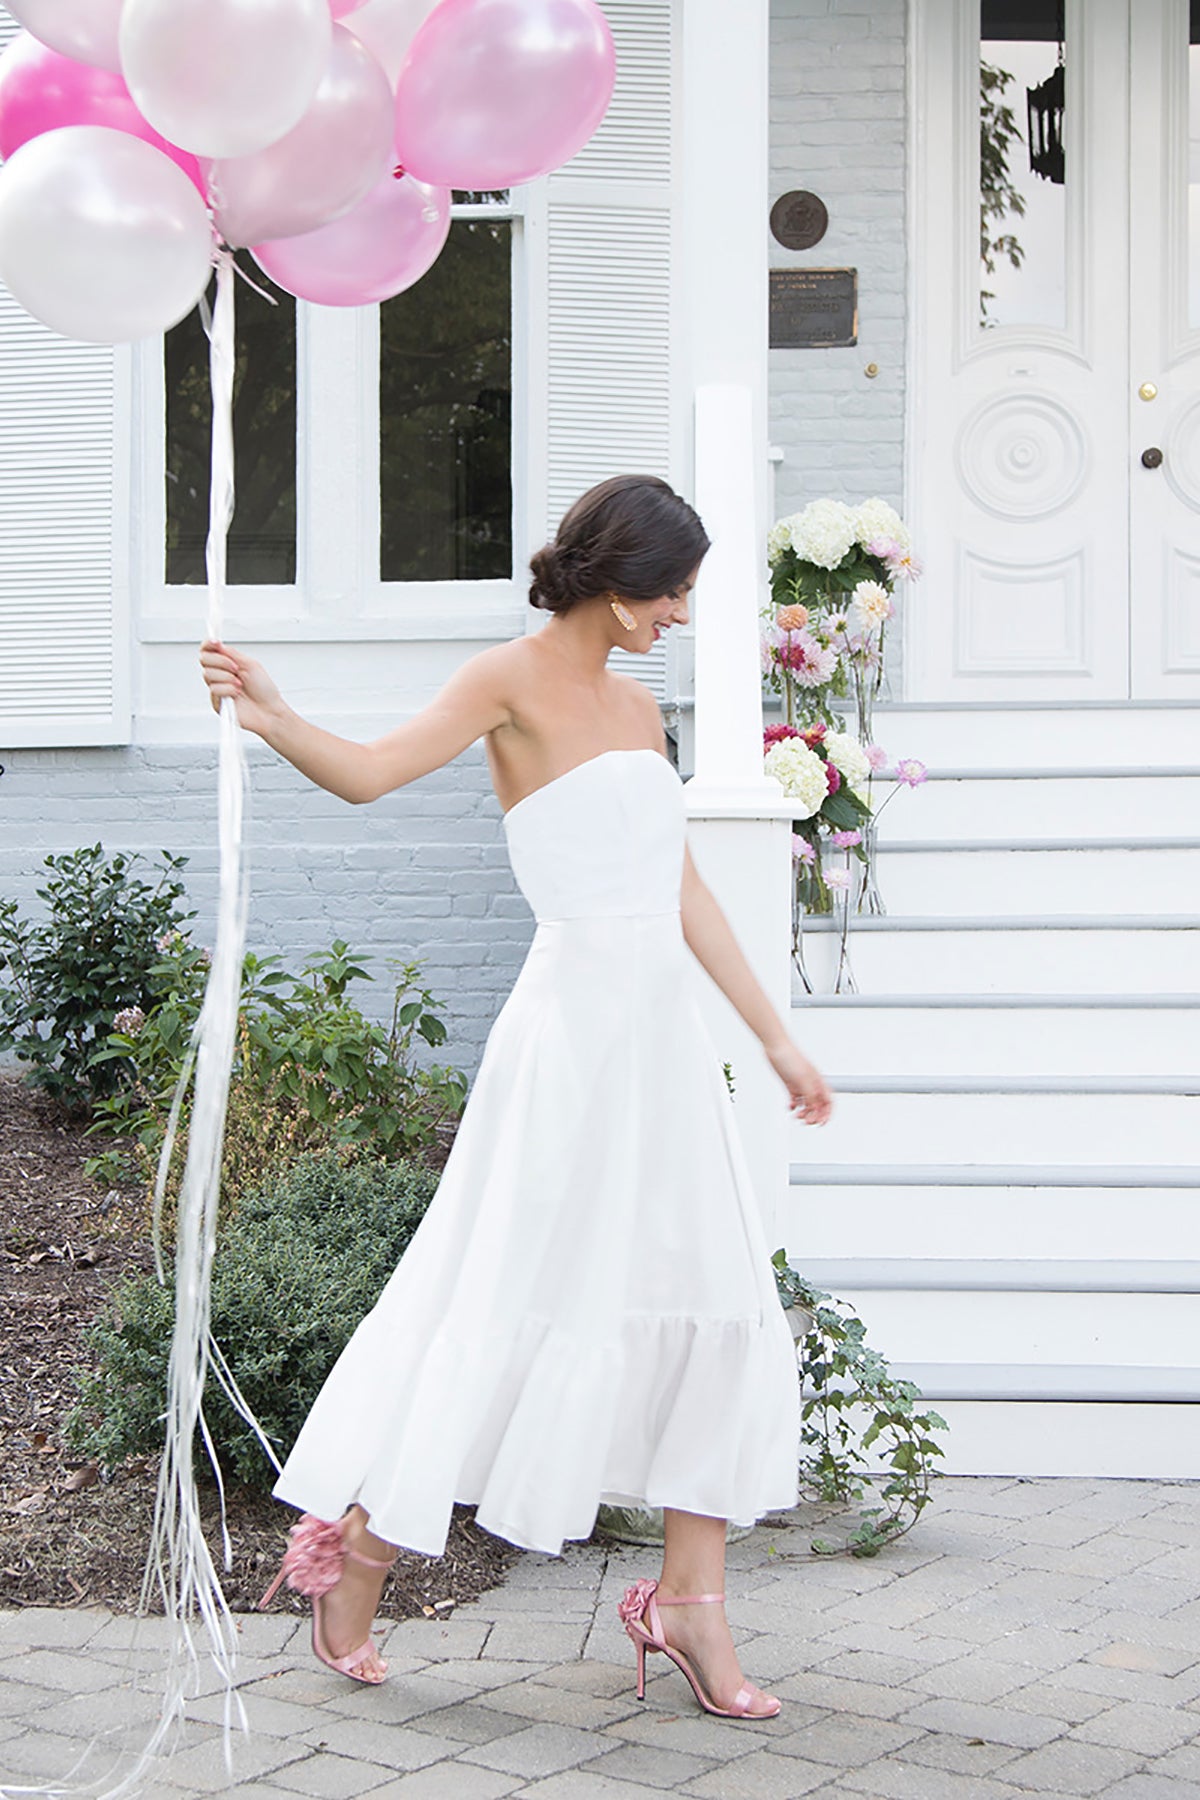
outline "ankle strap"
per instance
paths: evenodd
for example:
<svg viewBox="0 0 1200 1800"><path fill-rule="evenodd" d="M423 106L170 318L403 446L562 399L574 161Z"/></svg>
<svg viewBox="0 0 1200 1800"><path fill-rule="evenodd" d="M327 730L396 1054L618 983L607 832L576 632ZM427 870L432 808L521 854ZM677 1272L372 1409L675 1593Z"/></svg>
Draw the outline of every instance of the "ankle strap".
<svg viewBox="0 0 1200 1800"><path fill-rule="evenodd" d="M394 1556L390 1558L382 1559L369 1556L362 1552L347 1546L344 1554L350 1559L370 1567L379 1568L390 1568L395 1560Z"/></svg>
<svg viewBox="0 0 1200 1800"><path fill-rule="evenodd" d="M724 1593L712 1593L688 1596L664 1596L657 1588L654 1597L658 1605L717 1603L723 1603L725 1598Z"/></svg>

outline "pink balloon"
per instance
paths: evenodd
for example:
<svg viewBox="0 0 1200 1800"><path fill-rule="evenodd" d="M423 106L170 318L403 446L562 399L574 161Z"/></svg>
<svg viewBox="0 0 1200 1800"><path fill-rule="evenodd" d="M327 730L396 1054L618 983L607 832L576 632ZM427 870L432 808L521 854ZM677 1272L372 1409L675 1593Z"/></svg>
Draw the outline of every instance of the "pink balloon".
<svg viewBox="0 0 1200 1800"><path fill-rule="evenodd" d="M379 60L394 87L417 30L432 10L436 0L367 0L367 4L355 13L350 29Z"/></svg>
<svg viewBox="0 0 1200 1800"><path fill-rule="evenodd" d="M336 21L357 10L364 4L364 0L330 0L330 9L332 18Z"/></svg>
<svg viewBox="0 0 1200 1800"><path fill-rule="evenodd" d="M298 298L330 306L355 306L381 302L411 287L432 266L444 245L450 222L450 192L444 187L428 185L411 176L388 171L355 208L338 219L299 237L256 245L251 252L259 265L278 285Z"/></svg>
<svg viewBox="0 0 1200 1800"><path fill-rule="evenodd" d="M141 139L163 152L186 173L203 197L205 181L196 158L166 141L138 111L121 77L101 68L76 61L49 48L29 33L21 32L0 58L0 157L9 158L21 144L48 131L75 125L102 126Z"/></svg>
<svg viewBox="0 0 1200 1800"><path fill-rule="evenodd" d="M368 50L344 27L334 26L329 64L309 110L293 130L265 149L243 157L215 161L208 166L209 186L217 227L228 244L236 246L297 236L332 220L354 207L392 164L393 96L385 73Z"/></svg>
<svg viewBox="0 0 1200 1800"><path fill-rule="evenodd" d="M608 23L594 0L441 0L417 32L399 76L396 99L396 148L401 163L421 179L463 189L495 189L531 180L566 162L589 139L609 106L615 74L615 53Z"/></svg>

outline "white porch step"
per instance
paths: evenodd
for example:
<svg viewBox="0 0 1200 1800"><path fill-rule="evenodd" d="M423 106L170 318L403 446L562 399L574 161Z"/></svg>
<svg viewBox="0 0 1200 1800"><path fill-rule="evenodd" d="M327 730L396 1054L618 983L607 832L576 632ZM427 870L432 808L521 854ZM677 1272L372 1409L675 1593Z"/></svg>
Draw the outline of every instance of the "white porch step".
<svg viewBox="0 0 1200 1800"><path fill-rule="evenodd" d="M1136 705L1116 703L1034 706L889 704L875 709L874 736L894 758L916 757L932 768L991 770L1017 768L1086 769L1124 764L1149 770L1185 766L1197 762L1199 707L1195 705Z"/></svg>
<svg viewBox="0 0 1200 1800"><path fill-rule="evenodd" d="M1019 1256L1031 1283L1084 1253L1097 1270L1109 1266L1116 1279L1127 1265L1200 1260L1200 1167L1108 1165L1104 1168L931 1165L837 1165L795 1164L789 1202L787 1239L794 1262L806 1270L835 1263L889 1264L889 1273L899 1280L901 1261L949 1272L956 1262L989 1264Z"/></svg>
<svg viewBox="0 0 1200 1800"><path fill-rule="evenodd" d="M950 847L930 840L905 841L879 847L878 882L886 907L904 916L918 911L932 917L985 911L994 914L1122 914L1153 910L1178 914L1193 906L1200 891L1200 838L1132 839L1122 842L1036 843L1026 839L994 844L972 840Z"/></svg>
<svg viewBox="0 0 1200 1800"><path fill-rule="evenodd" d="M807 1157L824 1163L860 1165L867 1147L873 1161L890 1164L928 1164L932 1150L940 1163L969 1165L1013 1163L1029 1166L1064 1163L1086 1169L1118 1164L1189 1166L1195 1162L1200 1135L1200 1100L1194 1097L1197 1080L1184 1092L1125 1085L1114 1092L1095 1087L1081 1092L1069 1084L991 1083L985 1091L953 1091L949 1081L923 1091L911 1085L899 1091L840 1091L832 1120L817 1131L796 1122L790 1129L790 1159L801 1164ZM836 1089L838 1071L828 1071Z"/></svg>
<svg viewBox="0 0 1200 1800"><path fill-rule="evenodd" d="M1178 1076L1200 1066L1200 994L1126 997L1121 995L921 996L815 996L792 1008L792 1033L822 1068L859 1070L863 1075L932 1076L948 1068L963 1076L1006 1076L1018 1071L1027 1076Z"/></svg>
<svg viewBox="0 0 1200 1800"><path fill-rule="evenodd" d="M859 990L865 994L1109 993L1117 984L1128 994L1200 991L1200 917L1193 912L1155 915L1141 911L1124 916L1026 914L1006 916L990 911L969 916L889 915L855 919L850 930L850 960ZM838 957L838 938L829 919L809 919L804 930L804 959L816 990L831 989ZM797 978L793 998L803 999L803 987Z"/></svg>
<svg viewBox="0 0 1200 1800"><path fill-rule="evenodd" d="M1084 1477L1194 1482L1200 1465L1200 1406L1186 1399L1144 1404L1136 1401L939 1399L930 1402L946 1420L950 1430L938 1434L945 1452L937 1467L947 1474ZM970 1371L968 1379L981 1386L984 1372ZM925 1373L939 1387L933 1367Z"/></svg>
<svg viewBox="0 0 1200 1800"><path fill-rule="evenodd" d="M1200 768L1184 765L1152 772L1118 767L1031 770L1012 767L983 770L933 769L923 788L888 799L879 821L880 840L945 838L952 843L984 837L1058 840L1177 836L1195 830L1200 816ZM876 788L876 803L886 798L889 784Z"/></svg>

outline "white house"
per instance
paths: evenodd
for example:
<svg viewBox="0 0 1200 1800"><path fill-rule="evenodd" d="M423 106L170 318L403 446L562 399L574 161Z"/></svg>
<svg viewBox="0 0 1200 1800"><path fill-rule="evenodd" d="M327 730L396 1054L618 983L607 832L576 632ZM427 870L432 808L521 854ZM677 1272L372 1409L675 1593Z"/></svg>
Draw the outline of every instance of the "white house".
<svg viewBox="0 0 1200 1800"><path fill-rule="evenodd" d="M787 819L758 774L752 624L766 522L822 494L901 505L927 570L908 593L879 738L931 765L929 786L889 808L881 877L889 913L855 928L856 996L796 996L795 1029L840 1086L838 1117L819 1137L780 1125L778 1101L718 1006L713 1021L738 1074L738 1112L779 1240L821 1284L857 1301L875 1341L950 1419L952 1469L1191 1477L1200 1471L1200 965L1200 744L1200 4L1157 0L603 0L618 44L618 89L608 120L571 166L524 191L464 199L445 260L421 286L380 310L273 309L239 291L247 355L228 637L262 655L301 710L361 737L416 709L465 654L531 627L524 562L579 490L615 469L657 471L697 498L717 535L689 633L635 666L661 699L696 816L696 846L768 980L786 997ZM193 400L196 332L116 352L54 340L0 295L0 884L28 897L41 853L87 841L188 852L201 912L213 903L213 729L194 668L202 611L194 581L203 423ZM452 1052L471 1065L532 929L509 874L481 753L477 752L364 813L312 792L269 755L255 756L252 943L308 949L338 932L380 956L416 953L452 1012Z"/></svg>

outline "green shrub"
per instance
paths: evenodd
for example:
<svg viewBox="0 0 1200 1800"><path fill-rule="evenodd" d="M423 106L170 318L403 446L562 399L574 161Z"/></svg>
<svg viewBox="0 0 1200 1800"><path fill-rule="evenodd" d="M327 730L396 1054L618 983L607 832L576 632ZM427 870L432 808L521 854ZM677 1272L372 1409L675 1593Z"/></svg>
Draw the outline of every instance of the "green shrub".
<svg viewBox="0 0 1200 1800"><path fill-rule="evenodd" d="M370 1309L420 1221L437 1185L437 1174L421 1163L354 1162L331 1152L303 1158L276 1178L242 1194L237 1210L222 1223L212 1282L212 1332L247 1400L282 1460L331 1367L361 1317ZM148 1275L127 1281L114 1292L110 1311L91 1328L87 1340L94 1363L66 1423L68 1441L82 1453L112 1468L132 1454L156 1453L162 1443L162 1420L174 1303L173 1288ZM261 1446L210 1375L204 1408L223 1470L252 1487L269 1488L275 1478Z"/></svg>
<svg viewBox="0 0 1200 1800"><path fill-rule="evenodd" d="M37 892L47 913L37 924L20 918L15 900L0 900L0 968L8 976L0 991L0 1051L12 1050L31 1066L27 1078L69 1108L86 1111L96 1100L117 1092L130 1078L129 1058L119 1055L96 1061L96 1051L107 1044L116 1018L124 1012L131 1023L160 1000L162 948L192 915L181 910L184 888L178 877L187 861L163 851L155 880L144 880L134 870L148 860L135 854L106 857L101 843L44 860L52 876Z"/></svg>
<svg viewBox="0 0 1200 1800"><path fill-rule="evenodd" d="M468 1085L461 1072L441 1065L419 1066L415 1040L439 1047L447 1034L430 990L419 986L419 965L410 962L399 969L389 1027L370 1022L346 995L351 982L372 979L360 958L338 939L329 950L310 959L298 975L282 970L279 957L246 957L223 1154L222 1182L227 1201L258 1180L263 1169L339 1144L356 1145L366 1154L400 1159L432 1148L443 1123L459 1116ZM116 1058L132 1071L132 1078L96 1105L93 1127L137 1147L144 1177L152 1182L173 1096L203 995L203 956L180 937L158 968L165 996L133 1032L114 1032L95 1059ZM96 1175L113 1174L110 1153L89 1165ZM180 1127L186 1130L188 1111L185 1104Z"/></svg>

